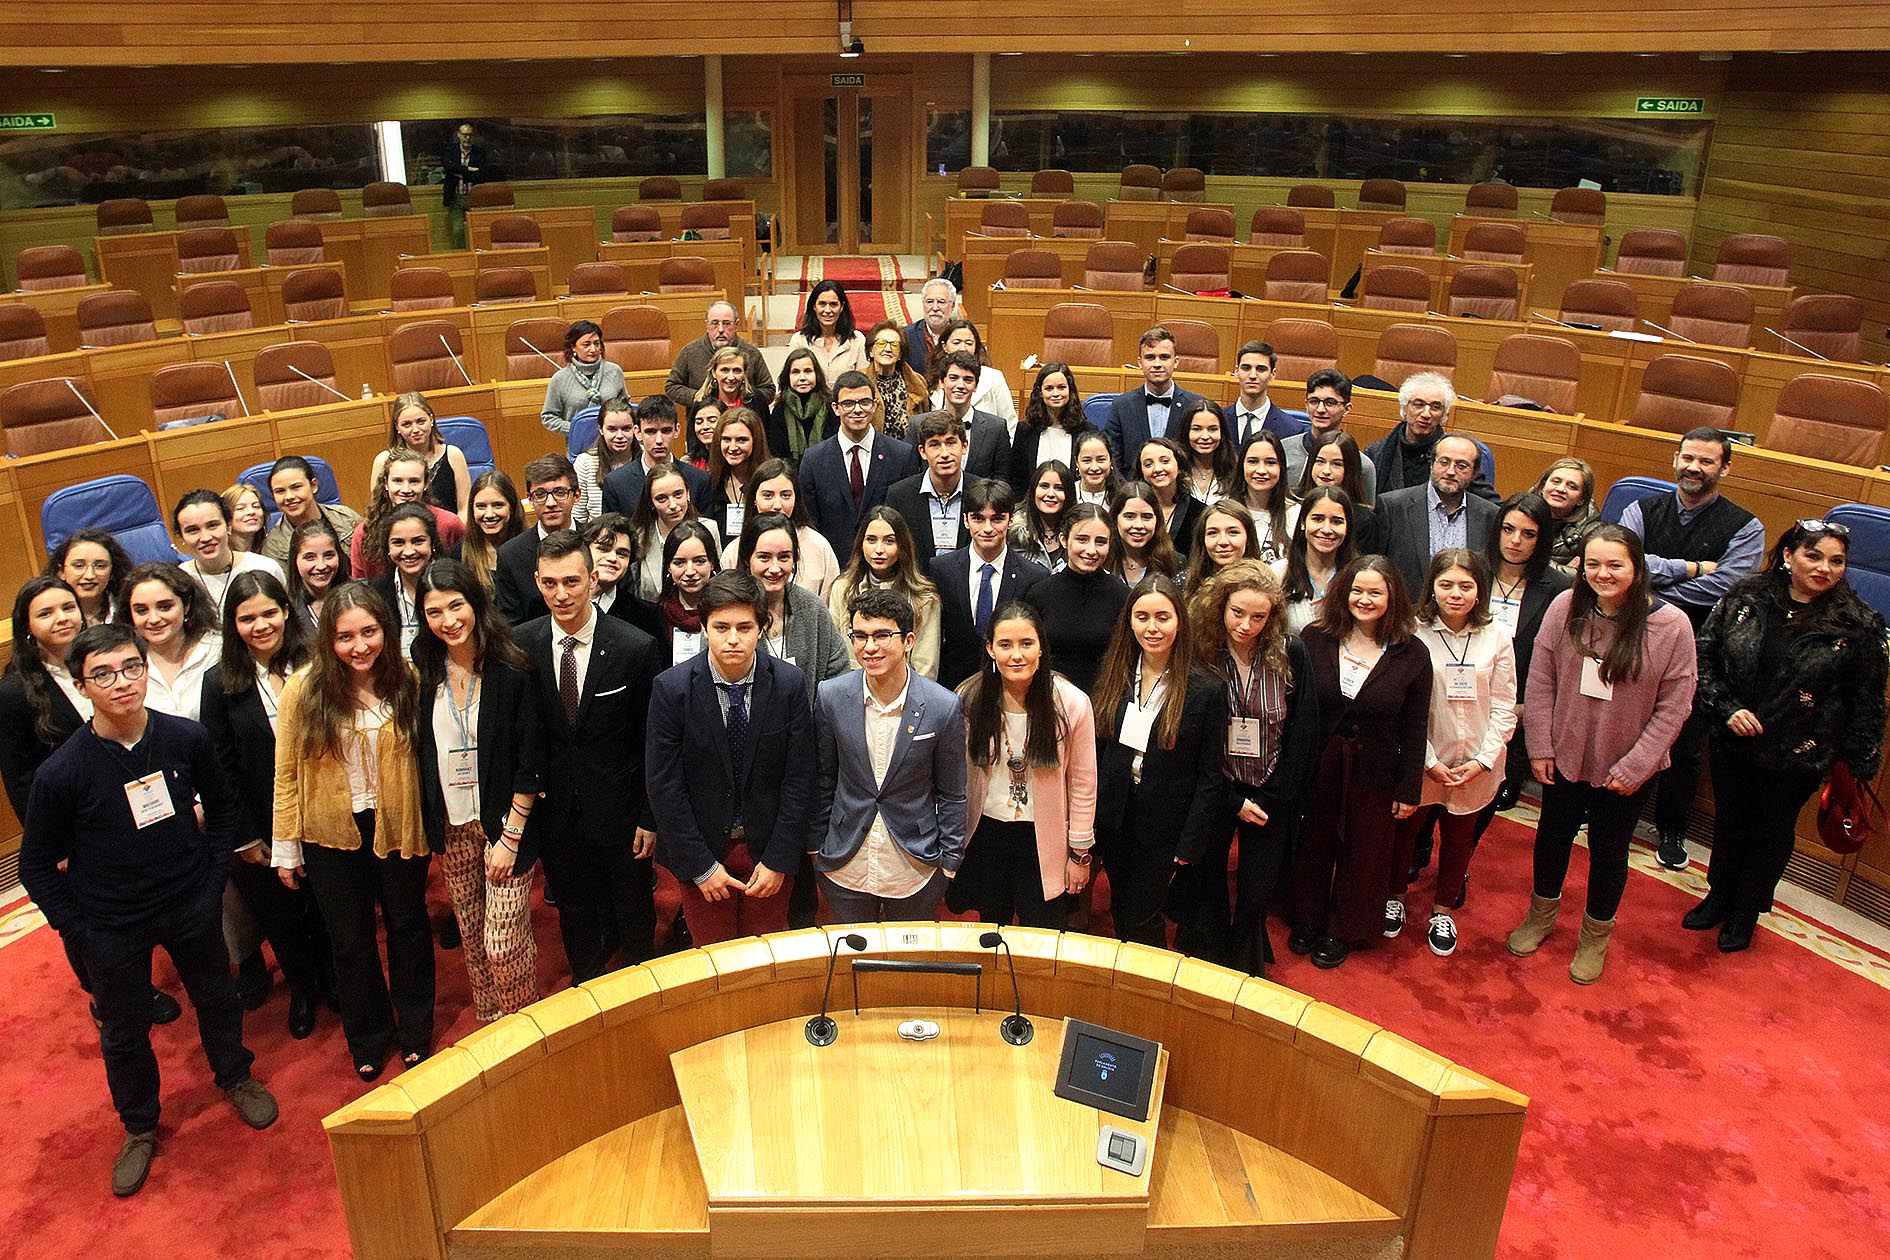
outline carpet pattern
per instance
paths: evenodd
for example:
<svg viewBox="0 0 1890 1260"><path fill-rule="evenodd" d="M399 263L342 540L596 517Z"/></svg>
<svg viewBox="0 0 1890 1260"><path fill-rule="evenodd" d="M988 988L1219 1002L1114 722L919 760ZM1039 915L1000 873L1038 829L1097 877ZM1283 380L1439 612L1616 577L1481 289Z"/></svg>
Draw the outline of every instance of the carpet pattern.
<svg viewBox="0 0 1890 1260"><path fill-rule="evenodd" d="M1325 973L1287 952L1276 924L1277 981L1353 1011L1530 1095L1532 1102L1498 1253L1505 1260L1569 1260L1660 1251L1663 1260L1866 1260L1890 1251L1890 1057L1881 1048L1890 1017L1885 960L1873 950L1798 920L1768 916L1750 953L1721 957L1710 933L1683 933L1677 921L1697 897L1684 883L1659 877L1639 850L1603 981L1584 989L1566 977L1577 922L1563 921L1535 958L1513 959L1502 944L1528 900L1530 829L1507 818L1491 829L1472 866L1469 905L1457 916L1462 942L1453 958L1433 958L1422 941L1429 881L1412 889L1406 933ZM241 1127L206 1076L190 1016L153 1034L166 1082L161 1150L144 1193L114 1201L105 1183L121 1134L108 1103L95 1035L56 941L28 907L0 909L0 977L9 999L0 1019L0 1119L14 1155L0 1166L0 1193L10 1205L5 1239L22 1254L136 1260L184 1247L182 1254L264 1256L277 1260L340 1260L350 1254L319 1119L365 1089L351 1078L337 1019L324 1011L315 1036L295 1044L284 1031L286 995L280 990L246 1021L258 1073L282 1101L282 1121L262 1134ZM439 1045L474 1029L458 954L439 955ZM535 907L546 992L567 984L551 908ZM1567 886L1572 915L1586 878L1586 852L1578 848ZM673 914L675 888L666 878L658 893L663 923ZM1107 932L1105 888L1091 930ZM177 990L160 954L158 980Z"/></svg>

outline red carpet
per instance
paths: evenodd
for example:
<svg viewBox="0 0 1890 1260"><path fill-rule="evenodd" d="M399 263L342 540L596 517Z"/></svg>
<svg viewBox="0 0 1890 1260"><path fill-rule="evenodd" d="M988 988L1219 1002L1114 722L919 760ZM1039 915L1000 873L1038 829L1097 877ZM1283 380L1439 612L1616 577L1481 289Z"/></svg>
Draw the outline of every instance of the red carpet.
<svg viewBox="0 0 1890 1260"><path fill-rule="evenodd" d="M1528 830L1503 821L1477 855L1457 956L1436 960L1420 940L1427 884L1409 899L1415 921L1402 938L1326 974L1287 953L1278 927L1279 981L1343 1006L1531 1095L1531 1110L1499 1252L1507 1260L1570 1260L1660 1252L1662 1259L1874 1260L1890 1251L1890 1056L1883 1051L1890 992L1766 930L1749 954L1720 957L1710 936L1677 928L1690 896L1642 873L1631 882L1604 980L1585 990L1566 978L1575 924L1563 923L1535 959L1511 959L1501 942L1527 901ZM351 1080L337 1021L325 1012L315 1036L300 1045L286 1038L283 992L248 1020L259 1075L281 1098L284 1118L265 1134L244 1130L206 1078L190 1015L154 1035L166 1078L162 1149L143 1194L114 1201L105 1184L121 1135L106 1095L95 1036L52 933L42 929L0 950L0 981L9 997L0 1024L0 1068L11 1157L0 1168L0 1198L10 1205L5 1237L15 1254L145 1260L157 1254L315 1260L349 1253L319 1118L363 1089ZM474 1028L458 954L440 955L440 1045ZM564 984L553 911L538 909L546 983ZM1586 853L1578 851L1570 891L1582 887ZM176 988L161 960L159 980Z"/></svg>

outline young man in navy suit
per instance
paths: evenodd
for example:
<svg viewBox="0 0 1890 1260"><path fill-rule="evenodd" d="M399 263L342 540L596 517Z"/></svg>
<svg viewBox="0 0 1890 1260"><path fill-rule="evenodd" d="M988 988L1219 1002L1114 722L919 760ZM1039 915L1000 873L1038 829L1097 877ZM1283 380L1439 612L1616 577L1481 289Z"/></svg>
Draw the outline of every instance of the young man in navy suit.
<svg viewBox="0 0 1890 1260"><path fill-rule="evenodd" d="M684 461L674 460L674 445L679 429L678 413L674 403L665 395L646 396L635 408L639 457L608 474L602 485L603 512L632 516L640 500L644 483L649 473L659 468L674 467L682 475L692 502L700 513L706 506L710 488L707 473ZM605 403L606 414L628 404L626 399Z"/></svg>
<svg viewBox="0 0 1890 1260"><path fill-rule="evenodd" d="M558 530L538 543L536 582L550 615L526 624L518 634L537 678L546 737L545 794L531 817L557 904L564 945L575 983L602 975L619 947L627 965L645 961L654 954L653 848L655 819L644 788L645 725L659 658L654 638L621 619L599 615L592 602L593 560L581 538L570 530Z"/></svg>
<svg viewBox="0 0 1890 1260"><path fill-rule="evenodd" d="M1139 362L1145 380L1142 388L1117 394L1102 430L1120 468L1134 468L1142 445L1152 437L1175 436L1185 444L1186 433L1181 430L1181 418L1203 400L1176 385L1172 377L1176 360L1174 336L1159 324L1143 333L1140 339Z"/></svg>
<svg viewBox="0 0 1890 1260"><path fill-rule="evenodd" d="M682 916L696 945L788 930L788 894L807 843L807 817L814 804L814 771L804 752L814 732L813 710L807 704L807 679L796 666L756 648L761 641L762 585L744 571L726 570L709 579L696 606L708 648L659 676L650 698L649 742L644 758L651 806L656 810L656 857L682 885Z"/></svg>
<svg viewBox="0 0 1890 1260"><path fill-rule="evenodd" d="M953 689L977 672L984 657L985 630L993 610L1007 600L1020 599L1049 573L1043 567L1008 550L1010 520L1015 507L1015 494L1007 482L994 479L975 483L963 495L963 512L971 543L966 547L936 556L929 565L929 575L939 588L941 608L941 649L938 682Z"/></svg>
<svg viewBox="0 0 1890 1260"><path fill-rule="evenodd" d="M908 667L907 658L915 639L912 607L898 591L880 587L852 601L846 632L861 668L821 682L816 703L818 781L807 843L832 920L840 923L934 919L948 882L960 866L966 845L968 755L964 714L957 696Z"/></svg>
<svg viewBox="0 0 1890 1260"><path fill-rule="evenodd" d="M1272 431L1283 439L1305 432L1310 425L1306 413L1288 411L1274 406L1268 396L1277 365L1277 356L1270 345L1260 340L1252 340L1239 347L1234 375L1239 391L1237 399L1223 406L1224 439L1236 453L1247 439L1263 430Z"/></svg>
<svg viewBox="0 0 1890 1260"><path fill-rule="evenodd" d="M965 493L978 479L967 474L965 464L967 445L963 421L943 410L919 416L911 431L928 471L893 484L886 495L885 505L899 512L911 531L915 563L924 569L936 555L968 545L969 537L964 513Z"/></svg>
<svg viewBox="0 0 1890 1260"><path fill-rule="evenodd" d="M867 510L883 503L890 485L923 470L919 456L913 446L875 430L871 421L876 398L871 383L863 373L852 371L839 374L834 385L834 407L840 430L806 450L798 470L802 493L815 526L828 541L843 566L850 560L858 521Z"/></svg>
<svg viewBox="0 0 1890 1260"><path fill-rule="evenodd" d="M998 416L972 407L971 401L980 381L980 365L975 355L960 351L948 354L941 362L942 409L959 418L964 427L967 446L965 465L968 475L976 479L1009 476L1011 443L1005 422Z"/></svg>

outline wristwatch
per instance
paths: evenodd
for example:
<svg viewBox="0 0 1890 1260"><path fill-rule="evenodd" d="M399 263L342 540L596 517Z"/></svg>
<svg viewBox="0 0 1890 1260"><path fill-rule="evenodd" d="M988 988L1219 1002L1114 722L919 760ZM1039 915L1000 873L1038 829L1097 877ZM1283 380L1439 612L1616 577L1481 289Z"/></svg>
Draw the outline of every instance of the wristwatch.
<svg viewBox="0 0 1890 1260"><path fill-rule="evenodd" d="M1092 853L1088 850L1079 851L1071 848L1068 852L1068 859L1071 863L1085 867L1091 864Z"/></svg>

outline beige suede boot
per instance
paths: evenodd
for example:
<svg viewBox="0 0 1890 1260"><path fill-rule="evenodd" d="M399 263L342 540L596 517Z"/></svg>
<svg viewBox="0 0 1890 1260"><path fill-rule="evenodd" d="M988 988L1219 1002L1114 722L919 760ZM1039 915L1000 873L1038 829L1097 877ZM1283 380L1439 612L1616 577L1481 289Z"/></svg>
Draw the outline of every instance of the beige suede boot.
<svg viewBox="0 0 1890 1260"><path fill-rule="evenodd" d="M1594 983L1601 977L1615 920L1599 921L1584 913L1575 954L1570 967L1570 976L1576 983L1585 985Z"/></svg>
<svg viewBox="0 0 1890 1260"><path fill-rule="evenodd" d="M1553 929L1559 911L1560 897L1546 898L1532 894L1528 913L1524 920L1508 937L1507 943L1510 953L1519 956L1529 956L1535 952Z"/></svg>

